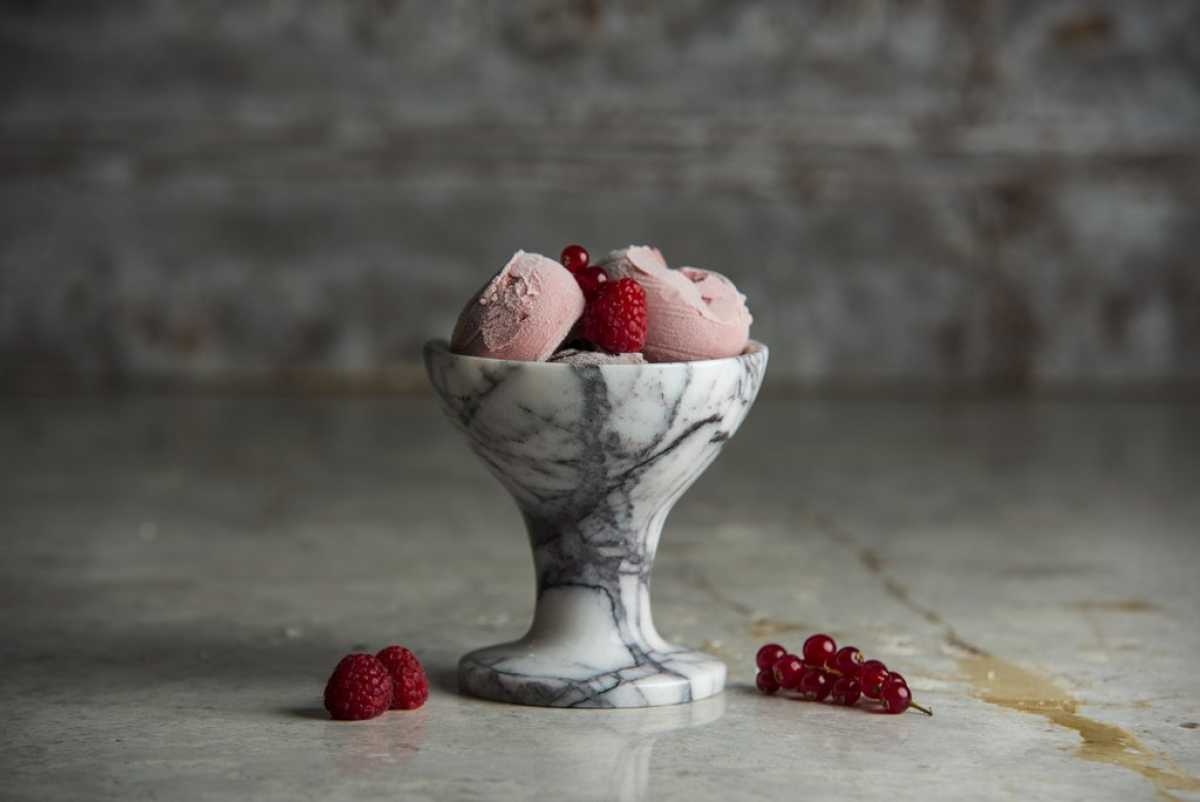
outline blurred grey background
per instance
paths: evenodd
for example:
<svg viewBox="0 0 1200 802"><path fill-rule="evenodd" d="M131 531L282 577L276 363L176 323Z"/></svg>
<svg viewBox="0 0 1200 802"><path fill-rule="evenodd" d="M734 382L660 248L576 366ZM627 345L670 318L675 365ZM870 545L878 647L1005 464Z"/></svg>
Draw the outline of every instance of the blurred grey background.
<svg viewBox="0 0 1200 802"><path fill-rule="evenodd" d="M314 0L155 2L5 2L0 16L0 389L19 392L156 388L322 392L420 389L419 347L426 337L447 335L465 298L518 247L554 255L570 240L600 251L634 242L659 245L671 261L725 271L749 295L757 336L772 346L771 390L903 392L1189 392L1200 383L1200 2L992 1L675 2L318 2Z"/></svg>

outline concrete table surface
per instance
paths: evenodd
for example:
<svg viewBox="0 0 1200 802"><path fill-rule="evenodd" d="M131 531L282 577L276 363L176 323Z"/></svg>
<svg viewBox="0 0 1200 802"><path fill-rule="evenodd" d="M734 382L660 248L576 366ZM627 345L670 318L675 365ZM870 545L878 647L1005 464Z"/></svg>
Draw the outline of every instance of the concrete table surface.
<svg viewBox="0 0 1200 802"><path fill-rule="evenodd" d="M1143 403L915 403L760 401L745 426L669 519L654 576L654 609L663 635L723 657L731 670L726 693L692 705L642 710L582 711L513 707L466 698L455 691L454 664L464 650L522 634L532 606L532 567L516 508L427 400L158 399L0 401L0 707L0 797L7 799L557 799L1200 799L1200 705L1195 662L1200 653L1200 406ZM794 646L821 629L901 669L934 718L912 712L898 717L761 696L752 689L754 649L769 638ZM406 643L422 657L435 687L424 709L351 724L328 721L321 707L322 683L343 652Z"/></svg>

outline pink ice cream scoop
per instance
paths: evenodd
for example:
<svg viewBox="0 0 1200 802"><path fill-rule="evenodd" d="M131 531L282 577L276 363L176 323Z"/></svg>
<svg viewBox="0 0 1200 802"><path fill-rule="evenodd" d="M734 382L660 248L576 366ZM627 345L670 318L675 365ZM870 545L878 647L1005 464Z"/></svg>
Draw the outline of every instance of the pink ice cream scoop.
<svg viewBox="0 0 1200 802"><path fill-rule="evenodd" d="M467 304L461 313L451 339L451 350L459 354L520 361L545 361L566 338L584 310L584 297L573 275L561 265L541 255L518 251L498 274L489 281Z"/></svg>
<svg viewBox="0 0 1200 802"><path fill-rule="evenodd" d="M611 253L603 266L611 279L629 277L639 282L645 291L647 307L647 337L643 352L649 362L687 361L735 356L741 354L747 345L752 318L745 304L745 298L729 279L719 273L688 267L671 270L657 249L643 246L631 246Z"/></svg>

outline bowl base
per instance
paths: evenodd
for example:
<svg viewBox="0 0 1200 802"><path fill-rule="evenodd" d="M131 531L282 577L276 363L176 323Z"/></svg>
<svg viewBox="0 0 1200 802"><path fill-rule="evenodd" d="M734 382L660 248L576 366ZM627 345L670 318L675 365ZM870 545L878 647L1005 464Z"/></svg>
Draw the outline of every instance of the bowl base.
<svg viewBox="0 0 1200 802"><path fill-rule="evenodd" d="M703 652L679 647L639 652L632 664L627 653L625 664L601 671L576 661L565 661L533 649L524 640L477 650L466 655L459 662L459 684L462 691L476 697L522 705L577 708L629 708L681 704L713 696L723 690L727 667L721 660Z"/></svg>

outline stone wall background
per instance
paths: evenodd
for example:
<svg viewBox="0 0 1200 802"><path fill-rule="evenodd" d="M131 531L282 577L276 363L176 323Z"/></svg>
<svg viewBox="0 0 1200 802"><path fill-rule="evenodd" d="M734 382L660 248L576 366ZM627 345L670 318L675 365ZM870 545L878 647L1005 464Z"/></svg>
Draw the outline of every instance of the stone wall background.
<svg viewBox="0 0 1200 802"><path fill-rule="evenodd" d="M62 2L26 0L0 6L0 387L21 392L56 388L233 387L310 390L419 387L418 347L427 336L447 334L464 299L518 247L554 254L569 239L598 250L637 241L658 244L671 261L726 271L750 297L757 337L771 344L775 388L1022 392L1068 388L1193 387L1200 382L1200 4L1192 0L719 2L715 0L554 2L238 0Z"/></svg>

